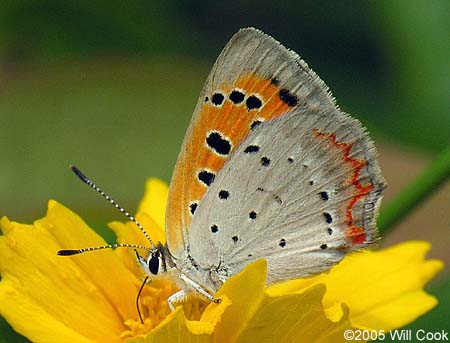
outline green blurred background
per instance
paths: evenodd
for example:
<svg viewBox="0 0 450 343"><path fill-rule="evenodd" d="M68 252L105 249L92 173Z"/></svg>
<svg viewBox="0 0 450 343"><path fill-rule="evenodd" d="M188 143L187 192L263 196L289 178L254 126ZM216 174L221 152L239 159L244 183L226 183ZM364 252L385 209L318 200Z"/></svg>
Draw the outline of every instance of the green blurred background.
<svg viewBox="0 0 450 343"><path fill-rule="evenodd" d="M448 1L301 1L242 1L238 3L198 1L97 1L5 0L0 3L0 194L0 214L17 221L30 222L45 215L47 199L53 198L74 210L111 242L114 238L105 228L108 221L123 218L71 174L68 164L76 164L131 212L137 207L146 177L156 176L169 181L182 139L200 90L211 66L228 39L241 27L254 26L263 30L300 54L330 87L342 109L358 117L371 132L379 148L382 167L389 184L387 201L426 167L435 155L450 143L450 69L450 6ZM385 246L406 239L426 239L433 242L432 256L450 262L450 188L448 183L385 239ZM410 327L440 330L449 327L450 298L448 268L428 290L440 298L440 305ZM25 341L2 322L0 326L0 342Z"/></svg>

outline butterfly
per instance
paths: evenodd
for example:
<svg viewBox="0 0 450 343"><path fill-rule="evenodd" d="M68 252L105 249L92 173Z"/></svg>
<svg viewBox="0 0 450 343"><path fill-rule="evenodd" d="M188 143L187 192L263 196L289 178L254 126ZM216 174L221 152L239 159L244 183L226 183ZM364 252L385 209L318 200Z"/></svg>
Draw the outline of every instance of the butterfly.
<svg viewBox="0 0 450 343"><path fill-rule="evenodd" d="M374 145L360 122L339 109L325 84L296 53L287 49L273 38L254 28L244 28L234 35L220 54L205 83L183 142L172 177L166 213L166 244L154 243L142 227L138 224L150 243L148 258L137 254L138 261L148 275L169 273L182 281L183 288L168 299L171 308L194 290L213 302L219 301L214 295L224 282L255 260L263 258L268 262L267 284L313 275L327 270L351 251L371 245L378 239L376 220L385 184L381 174ZM95 249L61 250L59 255L69 255ZM96 188L76 167L75 172L87 183ZM115 246L141 247L130 244L116 244Z"/></svg>

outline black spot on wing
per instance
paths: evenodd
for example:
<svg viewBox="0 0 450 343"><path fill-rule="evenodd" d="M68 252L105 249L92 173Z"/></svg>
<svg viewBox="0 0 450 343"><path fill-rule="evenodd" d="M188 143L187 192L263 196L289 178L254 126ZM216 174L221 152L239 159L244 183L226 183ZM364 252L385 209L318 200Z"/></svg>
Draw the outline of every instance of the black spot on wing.
<svg viewBox="0 0 450 343"><path fill-rule="evenodd" d="M206 170L203 170L198 173L198 178L204 185L209 186L211 185L215 178L215 174L211 172Z"/></svg>
<svg viewBox="0 0 450 343"><path fill-rule="evenodd" d="M207 136L206 141L207 146L211 149L217 153L221 155L227 155L230 153L231 149L231 144L220 132L214 131Z"/></svg>
<svg viewBox="0 0 450 343"><path fill-rule="evenodd" d="M255 153L259 151L260 147L256 145L249 145L249 147L248 145L244 151L244 153Z"/></svg>
<svg viewBox="0 0 450 343"><path fill-rule="evenodd" d="M198 206L198 203L194 202L191 202L189 205L189 210L192 215L194 215L195 212Z"/></svg>
<svg viewBox="0 0 450 343"><path fill-rule="evenodd" d="M267 166L265 167L269 166L269 165L271 161L268 157L264 156L261 159L261 165L263 166Z"/></svg>
<svg viewBox="0 0 450 343"><path fill-rule="evenodd" d="M252 130L254 129L262 123L262 121L258 120L256 120L252 122L250 126L251 131Z"/></svg>
<svg viewBox="0 0 450 343"><path fill-rule="evenodd" d="M211 99L213 105L218 106L222 105L222 102L223 104L225 98L223 94L219 93L214 93Z"/></svg>
<svg viewBox="0 0 450 343"><path fill-rule="evenodd" d="M280 84L279 78L278 80L275 76L274 78L271 79L271 84L276 85L274 86L279 86Z"/></svg>
<svg viewBox="0 0 450 343"><path fill-rule="evenodd" d="M234 104L238 104L242 102L244 100L245 96L241 91L237 90L234 90L230 93L229 98Z"/></svg>
<svg viewBox="0 0 450 343"><path fill-rule="evenodd" d="M332 223L332 219L333 220L331 215L329 214L331 213L325 212L323 214L325 218L327 224L328 222L328 224Z"/></svg>
<svg viewBox="0 0 450 343"><path fill-rule="evenodd" d="M324 191L320 192L319 194L322 200L327 201L329 198L328 193Z"/></svg>
<svg viewBox="0 0 450 343"><path fill-rule="evenodd" d="M254 95L252 95L247 98L246 103L247 108L249 111L255 109L259 109L262 105L262 101L257 97Z"/></svg>
<svg viewBox="0 0 450 343"><path fill-rule="evenodd" d="M279 92L279 96L282 101L289 106L292 107L296 106L298 103L298 99L296 95L288 91L290 90L285 89L281 89Z"/></svg>
<svg viewBox="0 0 450 343"><path fill-rule="evenodd" d="M229 197L229 192L226 190L223 190L219 191L219 199L224 200L228 199Z"/></svg>

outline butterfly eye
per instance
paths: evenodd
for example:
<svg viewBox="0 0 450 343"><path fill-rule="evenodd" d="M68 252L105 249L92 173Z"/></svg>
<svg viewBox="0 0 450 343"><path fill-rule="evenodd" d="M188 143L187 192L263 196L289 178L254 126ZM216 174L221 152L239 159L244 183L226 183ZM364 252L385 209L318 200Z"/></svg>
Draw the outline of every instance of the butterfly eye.
<svg viewBox="0 0 450 343"><path fill-rule="evenodd" d="M157 275L159 270L160 263L160 259L159 252L152 254L151 258L149 259L148 264L149 269L152 274Z"/></svg>

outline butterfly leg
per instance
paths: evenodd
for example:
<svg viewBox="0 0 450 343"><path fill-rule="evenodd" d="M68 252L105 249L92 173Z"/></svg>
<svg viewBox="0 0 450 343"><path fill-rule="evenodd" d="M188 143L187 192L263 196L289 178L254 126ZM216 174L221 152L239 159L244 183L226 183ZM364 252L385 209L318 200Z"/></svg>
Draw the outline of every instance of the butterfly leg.
<svg viewBox="0 0 450 343"><path fill-rule="evenodd" d="M175 308L174 303L182 302L182 301L186 299L187 295L189 292L189 290L181 290L171 295L167 300L169 307L171 311L174 311Z"/></svg>
<svg viewBox="0 0 450 343"><path fill-rule="evenodd" d="M216 298L209 293L200 285L182 273L180 275L179 273L179 278L187 285L194 290L202 295L209 300L215 303L220 303L221 299Z"/></svg>

